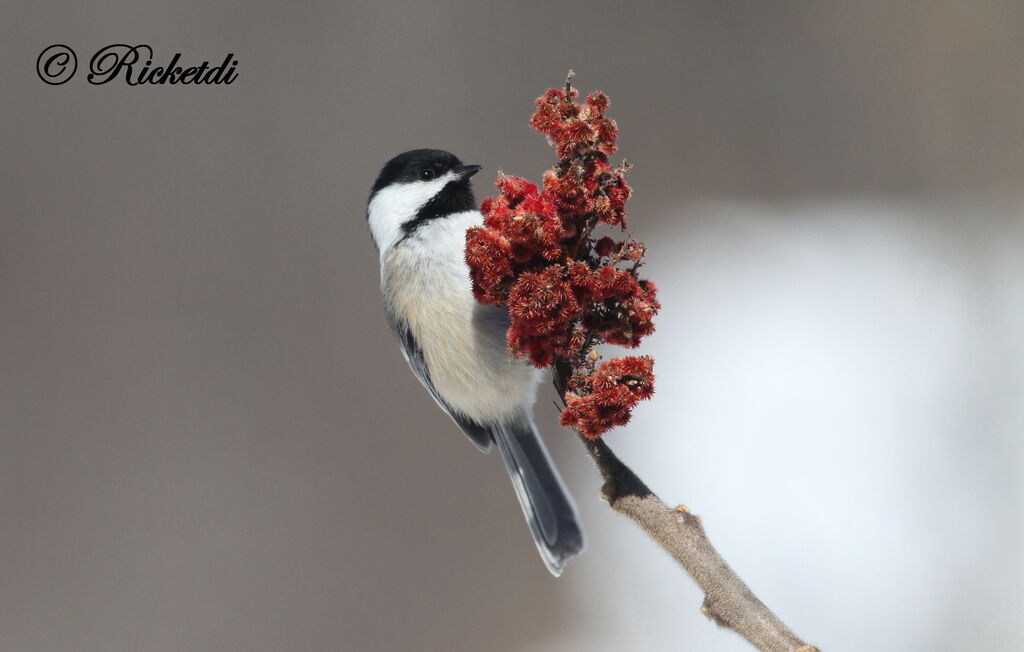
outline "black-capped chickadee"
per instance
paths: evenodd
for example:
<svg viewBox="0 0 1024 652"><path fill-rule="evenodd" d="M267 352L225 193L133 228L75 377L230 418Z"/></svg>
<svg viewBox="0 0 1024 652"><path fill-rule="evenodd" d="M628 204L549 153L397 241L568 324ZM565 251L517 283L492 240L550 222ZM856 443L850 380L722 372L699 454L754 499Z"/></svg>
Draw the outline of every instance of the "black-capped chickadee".
<svg viewBox="0 0 1024 652"><path fill-rule="evenodd" d="M385 164L372 188L367 207L368 222L380 255L382 293L389 323L412 370L438 404L478 448L487 453L493 441L498 446L542 558L552 575L559 576L567 562L583 550L584 542L575 507L533 423L532 409L543 373L522 359L510 358L505 345L509 320L506 307L479 305L472 293L469 271L464 259L466 229L482 224L483 217L476 208L470 180L481 166L464 164L448 151L419 149L400 154Z"/></svg>

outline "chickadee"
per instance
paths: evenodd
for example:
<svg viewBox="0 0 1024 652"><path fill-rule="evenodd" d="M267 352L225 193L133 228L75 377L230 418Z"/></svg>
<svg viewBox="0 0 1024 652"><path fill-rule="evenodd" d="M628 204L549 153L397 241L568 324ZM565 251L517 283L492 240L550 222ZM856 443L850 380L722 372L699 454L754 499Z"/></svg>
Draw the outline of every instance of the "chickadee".
<svg viewBox="0 0 1024 652"><path fill-rule="evenodd" d="M506 307L479 305L472 293L469 271L464 259L466 229L483 223L482 215L476 208L470 180L481 166L464 164L450 152L419 148L394 157L383 167L372 188L367 207L368 222L380 256L381 284L387 319L415 376L439 405L481 451L487 452L493 443L497 444L539 551L549 571L558 577L568 561L583 551L584 543L576 508L548 454L532 420L532 409L543 373L522 359L511 359L505 347L509 319Z"/></svg>

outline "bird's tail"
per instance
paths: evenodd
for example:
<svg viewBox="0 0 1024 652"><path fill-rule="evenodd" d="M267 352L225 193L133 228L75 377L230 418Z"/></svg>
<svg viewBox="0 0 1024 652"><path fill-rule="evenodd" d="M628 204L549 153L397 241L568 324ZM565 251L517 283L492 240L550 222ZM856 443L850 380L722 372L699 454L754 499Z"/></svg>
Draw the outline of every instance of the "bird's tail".
<svg viewBox="0 0 1024 652"><path fill-rule="evenodd" d="M512 423L499 426L493 433L538 549L549 571L558 578L568 561L581 553L584 548L584 540L575 505L552 462L532 421L526 416Z"/></svg>

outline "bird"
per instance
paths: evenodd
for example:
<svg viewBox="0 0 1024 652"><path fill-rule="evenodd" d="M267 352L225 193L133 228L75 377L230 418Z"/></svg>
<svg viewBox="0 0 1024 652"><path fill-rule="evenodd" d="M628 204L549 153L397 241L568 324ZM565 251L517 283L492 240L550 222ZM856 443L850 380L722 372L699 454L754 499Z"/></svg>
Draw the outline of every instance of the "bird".
<svg viewBox="0 0 1024 652"><path fill-rule="evenodd" d="M367 222L379 255L382 294L386 319L411 370L439 406L477 447L485 453L497 446L543 562L553 576L560 576L568 561L583 552L586 544L575 504L548 453L533 420L532 411L544 373L525 360L510 356L505 344L510 319L506 306L483 305L475 300L465 256L465 231L484 222L476 206L470 180L482 166L464 164L452 152L436 149L415 149L393 157L382 167L371 189L367 205Z"/></svg>

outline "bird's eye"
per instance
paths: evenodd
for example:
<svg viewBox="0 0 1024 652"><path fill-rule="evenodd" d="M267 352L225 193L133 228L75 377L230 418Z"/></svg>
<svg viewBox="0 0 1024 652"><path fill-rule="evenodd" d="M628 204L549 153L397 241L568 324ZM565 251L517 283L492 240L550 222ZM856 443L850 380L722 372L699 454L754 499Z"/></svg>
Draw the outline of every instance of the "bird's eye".
<svg viewBox="0 0 1024 652"><path fill-rule="evenodd" d="M429 168L425 168L420 170L418 174L420 180L428 181L434 178L435 174L434 170Z"/></svg>

